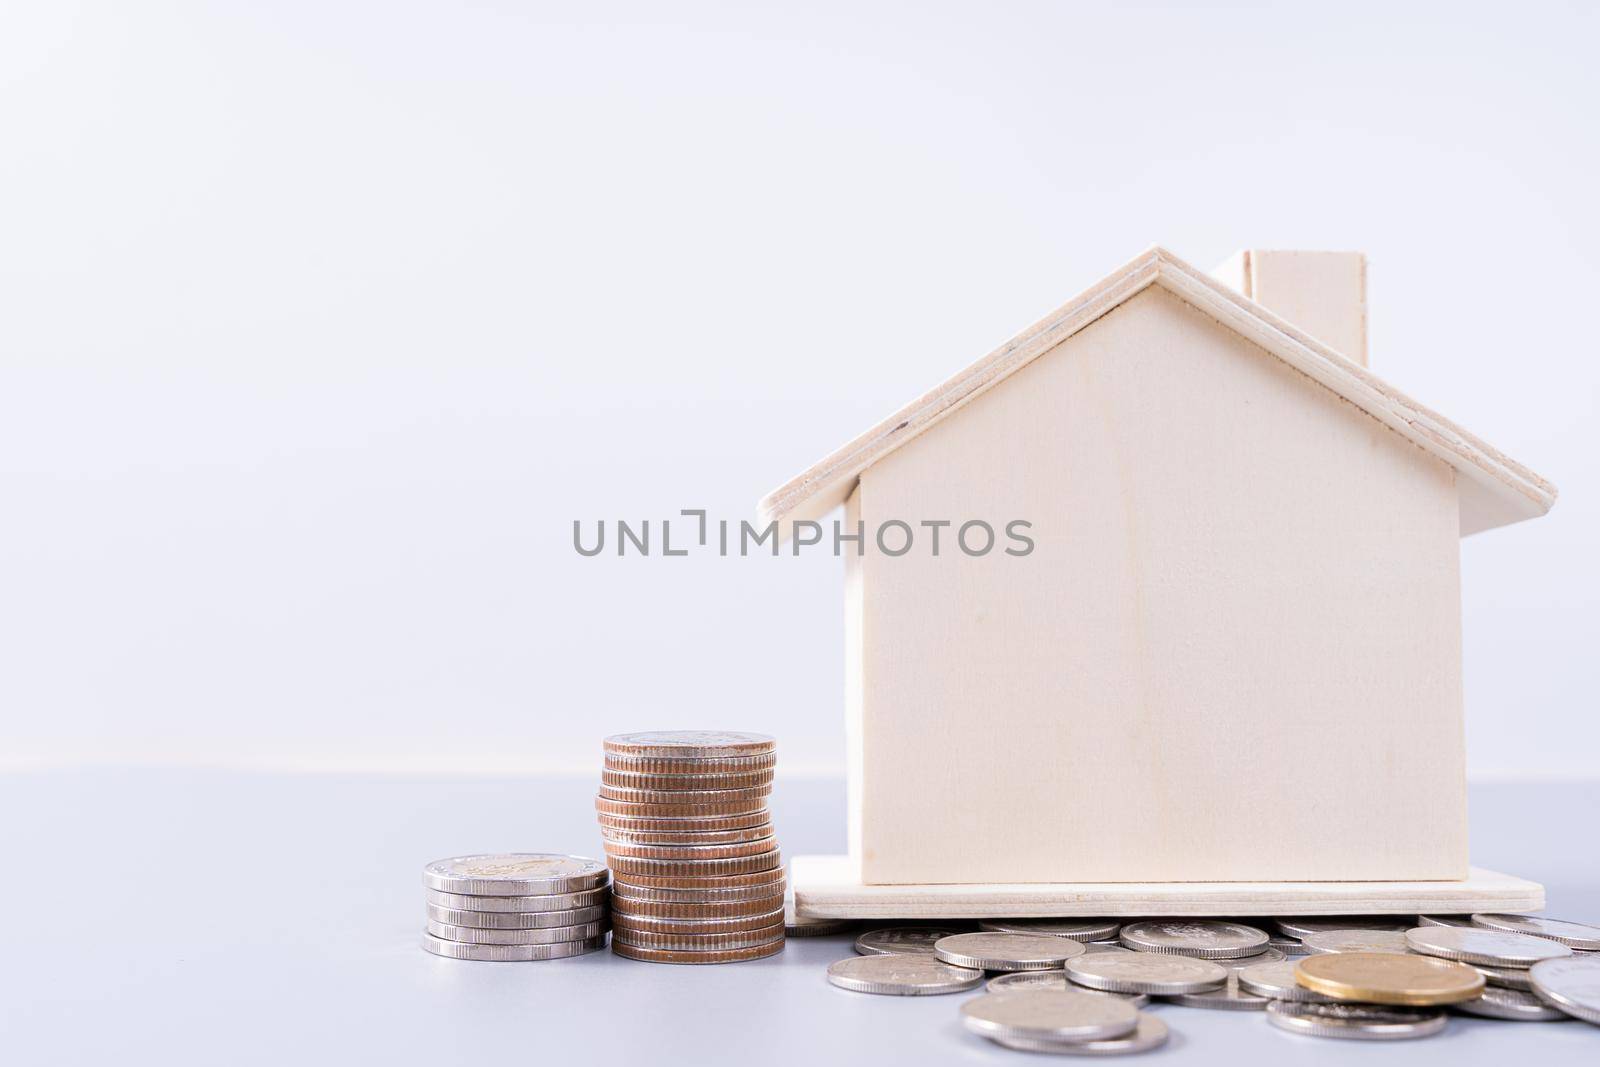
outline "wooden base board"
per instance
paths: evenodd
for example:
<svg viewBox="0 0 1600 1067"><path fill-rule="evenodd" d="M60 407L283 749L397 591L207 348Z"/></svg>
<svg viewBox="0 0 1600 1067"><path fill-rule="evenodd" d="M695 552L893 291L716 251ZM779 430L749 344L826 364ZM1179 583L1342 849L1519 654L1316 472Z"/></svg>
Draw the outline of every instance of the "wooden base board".
<svg viewBox="0 0 1600 1067"><path fill-rule="evenodd" d="M1509 912L1539 911L1545 904L1544 888L1537 883L1474 867L1463 881L1359 882L1041 883L904 885L864 885L858 879L856 867L847 856L799 856L791 860L789 875L798 919L960 919L1006 917L1071 917L1313 915Z"/></svg>

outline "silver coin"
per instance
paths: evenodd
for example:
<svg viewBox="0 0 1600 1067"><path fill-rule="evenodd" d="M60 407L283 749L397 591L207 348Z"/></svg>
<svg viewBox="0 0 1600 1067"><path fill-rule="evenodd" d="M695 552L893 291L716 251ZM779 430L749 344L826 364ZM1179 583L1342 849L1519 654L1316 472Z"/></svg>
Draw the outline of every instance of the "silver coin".
<svg viewBox="0 0 1600 1067"><path fill-rule="evenodd" d="M1523 934L1476 928L1436 927L1418 927L1406 932L1407 943L1414 952L1474 964L1505 967L1528 967L1540 961L1570 956L1572 951L1568 946L1539 937Z"/></svg>
<svg viewBox="0 0 1600 1067"><path fill-rule="evenodd" d="M1133 952L1125 954L1097 953L1068 960L1065 968L1068 976L1075 984L1116 992L1137 992L1159 995L1177 995L1217 988L1225 983L1230 971L1213 961L1177 955Z"/></svg>
<svg viewBox="0 0 1600 1067"><path fill-rule="evenodd" d="M1271 1001L1266 997L1242 988L1239 982L1238 972L1229 974L1224 985L1215 989L1193 993L1176 995L1165 998L1168 1002L1185 1006L1215 1010L1228 1010L1241 1011L1264 1010Z"/></svg>
<svg viewBox="0 0 1600 1067"><path fill-rule="evenodd" d="M1269 947L1258 953L1245 957L1223 958L1211 960L1232 972L1237 972L1247 967L1262 963L1283 961L1287 958L1286 954L1274 948Z"/></svg>
<svg viewBox="0 0 1600 1067"><path fill-rule="evenodd" d="M855 939L855 951L862 955L918 953L933 954L935 943L941 939L963 931L944 927L906 926L877 929L864 932Z"/></svg>
<svg viewBox="0 0 1600 1067"><path fill-rule="evenodd" d="M609 884L594 889L564 894L492 896L456 894L430 889L425 891L426 903L442 908L476 912L535 912L571 910L605 904L610 900L611 890Z"/></svg>
<svg viewBox="0 0 1600 1067"><path fill-rule="evenodd" d="M1120 922L1100 919L997 919L979 921L980 930L1014 933L1028 933L1062 937L1087 943L1115 938L1120 928Z"/></svg>
<svg viewBox="0 0 1600 1067"><path fill-rule="evenodd" d="M1269 947L1278 950L1286 956L1296 956L1310 954L1310 952L1299 939L1280 934L1269 937Z"/></svg>
<svg viewBox="0 0 1600 1067"><path fill-rule="evenodd" d="M837 987L863 993L909 996L934 995L960 992L974 988L983 981L983 971L946 964L927 953L859 955L835 962L827 970L827 980Z"/></svg>
<svg viewBox="0 0 1600 1067"><path fill-rule="evenodd" d="M1165 1023L1153 1015L1140 1012L1134 1033L1120 1038L1075 1042L1043 1038L995 1036L990 1039L995 1043L1012 1050L1063 1055L1091 1056L1132 1054L1153 1050L1168 1041L1169 1032Z"/></svg>
<svg viewBox="0 0 1600 1067"><path fill-rule="evenodd" d="M1284 959L1245 967L1236 973L1241 989L1275 1000L1283 1000L1312 1003L1329 1003L1332 999L1298 984L1295 975L1296 959Z"/></svg>
<svg viewBox="0 0 1600 1067"><path fill-rule="evenodd" d="M1408 916L1329 916L1281 918L1274 920L1279 930L1289 936L1302 939L1309 934L1347 929L1404 931L1415 926L1414 919Z"/></svg>
<svg viewBox="0 0 1600 1067"><path fill-rule="evenodd" d="M934 950L937 958L956 965L996 971L1017 971L1059 969L1068 960L1085 952L1084 945L1072 940L1041 935L981 931L946 936L935 943Z"/></svg>
<svg viewBox="0 0 1600 1067"><path fill-rule="evenodd" d="M1474 965L1476 970L1483 974L1487 983L1505 988L1529 991L1533 989L1528 968L1505 968Z"/></svg>
<svg viewBox="0 0 1600 1067"><path fill-rule="evenodd" d="M1600 958L1574 957L1538 962L1529 971L1534 992L1540 999L1570 1015L1600 1026Z"/></svg>
<svg viewBox="0 0 1600 1067"><path fill-rule="evenodd" d="M442 908L432 904L426 904L426 915L429 920L454 926L506 930L547 928L573 926L603 920L609 912L605 906L598 906L562 911L536 912L479 912Z"/></svg>
<svg viewBox="0 0 1600 1067"><path fill-rule="evenodd" d="M967 1001L961 1007L962 1019L968 1030L986 1037L1042 1038L1073 1042L1110 1039L1130 1035L1136 1031L1139 1013L1132 1005L1119 999L1071 991L1024 990L997 994L987 993Z"/></svg>
<svg viewBox="0 0 1600 1067"><path fill-rule="evenodd" d="M1404 932L1381 930L1336 930L1306 935L1303 945L1313 953L1371 952L1411 954Z"/></svg>
<svg viewBox="0 0 1600 1067"><path fill-rule="evenodd" d="M1563 1012L1547 1004L1531 992L1495 986L1486 986L1484 991L1479 997L1452 1005L1456 1010L1479 1016L1517 1021L1564 1021L1571 1018Z"/></svg>
<svg viewBox="0 0 1600 1067"><path fill-rule="evenodd" d="M422 937L422 947L433 954L457 959L498 962L521 962L557 959L585 954L603 949L607 943L604 934L587 940L541 945L492 945L457 942L439 938L425 932Z"/></svg>
<svg viewBox="0 0 1600 1067"><path fill-rule="evenodd" d="M1600 928L1589 924L1532 916L1512 914L1476 914L1471 917L1473 924L1480 927L1541 937L1556 941L1577 950L1591 951L1600 950Z"/></svg>
<svg viewBox="0 0 1600 1067"><path fill-rule="evenodd" d="M603 747L608 754L648 756L658 759L673 758L697 760L727 756L749 756L775 751L776 741L770 735L727 731L647 731L614 735L604 738Z"/></svg>
<svg viewBox="0 0 1600 1067"><path fill-rule="evenodd" d="M584 941L604 934L608 924L601 922L591 922L573 926L533 929L489 929L451 925L430 920L426 924L426 932L436 938L460 943L525 946Z"/></svg>
<svg viewBox="0 0 1600 1067"><path fill-rule="evenodd" d="M609 872L603 863L586 857L541 853L510 853L469 855L435 861L425 865L423 878L426 888L454 894L498 896L518 896L564 894L598 888L609 880Z"/></svg>
<svg viewBox="0 0 1600 1067"><path fill-rule="evenodd" d="M1416 922L1416 926L1439 926L1469 928L1474 925L1471 921L1471 917L1466 915L1418 915Z"/></svg>
<svg viewBox="0 0 1600 1067"><path fill-rule="evenodd" d="M1241 924L1210 920L1148 920L1122 927L1119 937L1125 946L1140 952L1174 954L1208 959L1237 957L1255 955L1267 947L1269 937L1263 930Z"/></svg>
<svg viewBox="0 0 1600 1067"><path fill-rule="evenodd" d="M1273 1025L1290 1032L1320 1037L1374 1040L1388 1040L1422 1038L1439 1033L1447 1024L1447 1015L1441 1011L1346 1003L1307 1003L1275 1000L1267 1008L1268 1021Z"/></svg>
<svg viewBox="0 0 1600 1067"><path fill-rule="evenodd" d="M1101 996L1119 997L1139 1009L1150 1004L1149 995L1140 993L1123 993L1094 989L1072 983L1064 971L1052 970L1004 973L988 980L985 986L987 992L995 993L1033 989L1080 992Z"/></svg>

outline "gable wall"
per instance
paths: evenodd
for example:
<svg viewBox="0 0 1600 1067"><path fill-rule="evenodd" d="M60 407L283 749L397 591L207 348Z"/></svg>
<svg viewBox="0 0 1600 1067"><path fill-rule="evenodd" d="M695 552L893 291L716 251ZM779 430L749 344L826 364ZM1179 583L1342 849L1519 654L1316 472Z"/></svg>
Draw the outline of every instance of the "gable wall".
<svg viewBox="0 0 1600 1067"><path fill-rule="evenodd" d="M1142 293L864 473L854 503L870 532L887 519L1031 520L1032 555L962 557L946 530L936 559L923 529L911 554L892 559L872 549L861 563L851 676L859 694L852 757L852 839L866 882L1456 878L1466 873L1466 836L1460 669L1457 497L1452 469L1162 289Z"/></svg>

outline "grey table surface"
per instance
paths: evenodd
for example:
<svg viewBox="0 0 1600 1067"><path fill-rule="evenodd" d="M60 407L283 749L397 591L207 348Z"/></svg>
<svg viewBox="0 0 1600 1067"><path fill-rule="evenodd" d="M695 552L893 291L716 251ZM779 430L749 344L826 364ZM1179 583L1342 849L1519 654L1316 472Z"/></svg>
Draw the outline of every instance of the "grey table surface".
<svg viewBox="0 0 1600 1067"><path fill-rule="evenodd" d="M826 965L851 953L848 937L794 939L776 959L722 967L673 967L629 962L606 952L552 963L488 964L443 960L420 951L421 866L430 859L476 851L543 850L601 855L591 804L595 778L494 779L303 776L213 772L99 770L0 775L0 839L6 864L0 895L10 922L0 979L0 1045L9 1063L468 1063L472 1062L769 1064L874 1062L1017 1063L1028 1059L963 1032L956 1011L966 995L919 998L874 997L837 990L823 980ZM1439 1038L1380 1044L1330 1041L1279 1033L1261 1014L1155 1007L1175 1033L1170 1045L1135 1062L1240 1063L1404 1062L1422 1064L1600 1064L1600 1028L1581 1023L1533 1024L1456 1018ZM1471 792L1474 863L1545 882L1552 915L1600 922L1600 783L1478 787ZM789 854L843 850L843 788L838 779L780 780L773 805L780 840ZM1401 820L1374 833L1406 833Z"/></svg>

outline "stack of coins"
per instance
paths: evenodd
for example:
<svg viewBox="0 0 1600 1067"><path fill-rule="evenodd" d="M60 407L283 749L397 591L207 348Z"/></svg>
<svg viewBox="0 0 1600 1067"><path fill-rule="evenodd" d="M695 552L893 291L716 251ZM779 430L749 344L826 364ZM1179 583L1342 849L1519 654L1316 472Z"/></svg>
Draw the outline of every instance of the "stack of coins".
<svg viewBox="0 0 1600 1067"><path fill-rule="evenodd" d="M615 735L604 740L605 760L596 810L613 879L612 949L619 956L653 962L693 964L753 960L780 953L784 944L784 874L767 804L776 760L774 739L765 735L708 731L669 731Z"/></svg>
<svg viewBox="0 0 1600 1067"><path fill-rule="evenodd" d="M603 864L588 858L546 853L516 853L461 856L429 863L424 869L426 924L422 945L427 951L451 958L497 962L549 960L585 954L605 947L608 924L609 875Z"/></svg>

